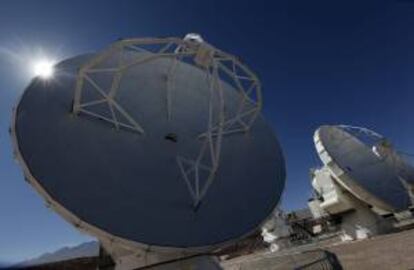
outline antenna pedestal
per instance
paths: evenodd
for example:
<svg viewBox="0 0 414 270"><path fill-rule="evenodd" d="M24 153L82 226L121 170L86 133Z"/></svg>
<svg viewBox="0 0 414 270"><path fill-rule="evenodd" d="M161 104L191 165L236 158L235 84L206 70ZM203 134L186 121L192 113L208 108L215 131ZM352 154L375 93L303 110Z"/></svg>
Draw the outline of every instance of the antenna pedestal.
<svg viewBox="0 0 414 270"><path fill-rule="evenodd" d="M165 270L182 270L180 269L209 270L222 269L217 259L213 255L197 254L189 254L166 252L164 253L151 251L142 249L140 250L129 250L116 245L110 245L101 241L100 252L98 262L98 270L133 270L138 269Z"/></svg>

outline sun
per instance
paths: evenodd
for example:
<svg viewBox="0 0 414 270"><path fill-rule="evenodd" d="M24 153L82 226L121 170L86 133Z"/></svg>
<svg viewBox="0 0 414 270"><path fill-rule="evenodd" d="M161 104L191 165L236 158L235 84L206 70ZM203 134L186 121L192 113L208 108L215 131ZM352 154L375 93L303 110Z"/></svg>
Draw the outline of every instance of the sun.
<svg viewBox="0 0 414 270"><path fill-rule="evenodd" d="M54 62L50 60L46 59L39 59L41 60L34 61L32 68L33 74L35 77L39 77L43 79L49 79L53 76L54 72Z"/></svg>

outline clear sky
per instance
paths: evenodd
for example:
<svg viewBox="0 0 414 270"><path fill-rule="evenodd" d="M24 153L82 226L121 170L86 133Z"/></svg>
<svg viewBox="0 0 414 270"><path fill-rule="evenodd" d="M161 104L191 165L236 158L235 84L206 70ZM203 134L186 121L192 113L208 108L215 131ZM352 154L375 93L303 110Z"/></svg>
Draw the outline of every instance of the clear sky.
<svg viewBox="0 0 414 270"><path fill-rule="evenodd" d="M0 1L0 262L14 262L68 245L73 245L91 239L79 233L55 214L45 208L41 199L24 180L19 168L13 159L8 131L12 107L29 81L28 62L42 51L60 59L81 53L98 50L119 38L132 37L184 36L187 32L197 32L214 45L241 57L259 76L263 84L264 114L277 133L286 157L288 178L283 203L286 209L304 207L310 194L308 170L319 163L312 141L313 132L321 124L343 123L371 128L388 137L400 148L408 152L414 152L414 0L398 1L276 1L266 0L244 1L145 0L137 1L4 1Z"/></svg>

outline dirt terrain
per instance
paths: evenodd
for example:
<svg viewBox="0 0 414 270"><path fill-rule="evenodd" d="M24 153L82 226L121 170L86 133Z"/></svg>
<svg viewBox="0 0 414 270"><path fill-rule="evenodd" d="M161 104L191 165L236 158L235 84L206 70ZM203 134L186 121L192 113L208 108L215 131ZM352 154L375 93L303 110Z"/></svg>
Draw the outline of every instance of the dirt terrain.
<svg viewBox="0 0 414 270"><path fill-rule="evenodd" d="M322 243L305 246L278 253L258 253L232 259L223 263L224 269L229 270L254 269L258 270L307 269L349 269L353 270L368 269L382 270L397 269L414 269L414 229L401 232L379 236L366 240L335 244L329 243L325 245Z"/></svg>
<svg viewBox="0 0 414 270"><path fill-rule="evenodd" d="M344 269L348 270L373 269L377 270L402 269L400 270L414 269L414 229L406 231L385 235L375 237L371 239L365 240L342 243L332 243L332 241L310 244L276 253L262 252L238 257L221 262L225 270L245 270L250 269L259 270L318 269ZM75 269L82 270L96 269L97 263L97 257L91 257L58 262L25 268L25 269L36 270L45 269L54 270L58 270L62 269L69 270Z"/></svg>

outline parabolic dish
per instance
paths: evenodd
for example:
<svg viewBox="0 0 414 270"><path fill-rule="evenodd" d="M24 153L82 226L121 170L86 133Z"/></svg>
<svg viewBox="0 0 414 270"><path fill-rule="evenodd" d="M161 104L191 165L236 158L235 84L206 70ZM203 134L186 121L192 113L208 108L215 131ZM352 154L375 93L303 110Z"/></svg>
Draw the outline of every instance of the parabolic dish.
<svg viewBox="0 0 414 270"><path fill-rule="evenodd" d="M335 180L347 190L363 201L370 205L388 212L395 212L407 210L410 204L410 199L406 189L403 184L397 170L384 158L375 153L374 149L370 147L361 140L340 126L321 126L315 133L314 140L317 151L322 161L331 171L335 175Z"/></svg>
<svg viewBox="0 0 414 270"><path fill-rule="evenodd" d="M180 39L156 39L161 45L176 44L172 51L163 46L160 51L154 52L138 49L138 44L149 43L149 39L120 41L102 53L83 55L66 60L57 65L53 80L34 79L24 92L15 110L12 126L12 135L17 156L24 168L26 177L56 211L76 226L100 238L155 249L167 249L204 250L240 238L256 230L269 215L277 204L284 187L285 173L284 159L276 137L259 112L261 104L257 105L236 87L246 83L231 84L229 79L213 80L220 71L219 65L233 68L218 58L213 59L205 54L213 51L214 55L229 57L236 67L233 71L238 72L237 60L210 46ZM183 58L196 59L196 66ZM235 75L240 81L248 75ZM111 90L117 82L116 96ZM122 69L112 67L124 64ZM259 81L251 79L258 86ZM246 119L252 113L254 118ZM175 56L165 57L167 53Z"/></svg>

